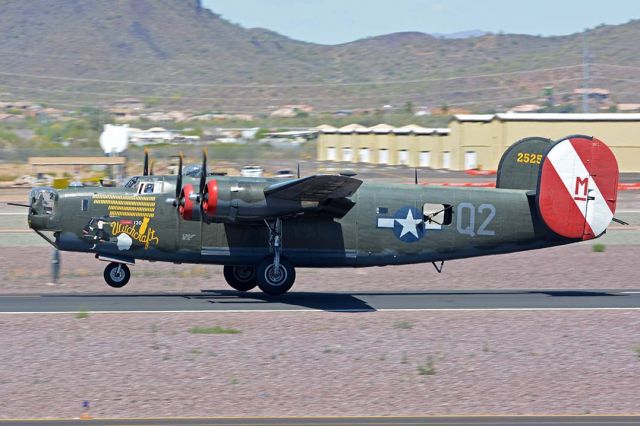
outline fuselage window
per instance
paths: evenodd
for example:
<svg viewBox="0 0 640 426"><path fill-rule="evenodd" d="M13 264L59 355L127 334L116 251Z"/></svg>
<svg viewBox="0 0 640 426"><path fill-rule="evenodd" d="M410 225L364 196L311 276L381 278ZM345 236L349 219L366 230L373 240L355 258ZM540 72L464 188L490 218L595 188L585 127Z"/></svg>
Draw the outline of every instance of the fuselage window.
<svg viewBox="0 0 640 426"><path fill-rule="evenodd" d="M82 205L81 207L82 211L86 211L88 210L89 200L87 199L82 199Z"/></svg>
<svg viewBox="0 0 640 426"><path fill-rule="evenodd" d="M442 226L446 226L452 224L452 206L445 204L435 204L427 203L423 205L423 220L425 225L425 229L441 229Z"/></svg>

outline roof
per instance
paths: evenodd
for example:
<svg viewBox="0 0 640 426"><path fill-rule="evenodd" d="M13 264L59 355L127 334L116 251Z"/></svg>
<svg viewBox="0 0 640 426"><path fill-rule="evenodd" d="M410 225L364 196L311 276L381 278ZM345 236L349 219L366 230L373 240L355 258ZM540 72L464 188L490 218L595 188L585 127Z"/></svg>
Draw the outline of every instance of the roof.
<svg viewBox="0 0 640 426"><path fill-rule="evenodd" d="M488 114L477 114L455 115L454 119L460 121L483 122L489 122L496 118L502 121L640 121L640 114L636 113L529 113L507 112L508 113Z"/></svg>
<svg viewBox="0 0 640 426"><path fill-rule="evenodd" d="M323 133L334 133L338 130L337 128L326 124L324 124L317 126L316 128L314 128Z"/></svg>
<svg viewBox="0 0 640 426"><path fill-rule="evenodd" d="M369 133L380 134L389 134L387 133L402 134L431 135L435 134L442 135L450 134L450 128L428 128L413 124L406 125L401 127L396 127L383 123L371 127L367 127L357 124L351 124L338 129L332 126L324 124L314 128L322 133L340 133L345 134L352 133L365 134Z"/></svg>
<svg viewBox="0 0 640 426"><path fill-rule="evenodd" d="M369 128L370 131L377 134L384 134L393 132L395 129L394 127L385 123L383 123Z"/></svg>
<svg viewBox="0 0 640 426"><path fill-rule="evenodd" d="M107 157L104 156L100 157L29 157L29 163L33 166L69 165L117 165L126 164L127 158L125 157Z"/></svg>
<svg viewBox="0 0 640 426"><path fill-rule="evenodd" d="M618 113L539 113L504 113L500 114L495 114L497 118L504 121L640 121L640 114Z"/></svg>
<svg viewBox="0 0 640 426"><path fill-rule="evenodd" d="M629 111L640 110L640 104L634 103L622 103L617 105L617 109L620 111Z"/></svg>
<svg viewBox="0 0 640 426"><path fill-rule="evenodd" d="M462 121L483 122L488 122L492 121L495 116L494 114L456 114L458 115L454 115L454 119L458 121Z"/></svg>
<svg viewBox="0 0 640 426"><path fill-rule="evenodd" d="M410 124L405 126L393 129L393 132L397 134L409 134L407 133L421 134L423 135L436 133L437 129L431 128L427 128L413 124Z"/></svg>
<svg viewBox="0 0 640 426"><path fill-rule="evenodd" d="M358 129L366 129L366 127L359 124L357 124L353 123L342 127L338 129L339 134L340 133L352 133L356 131Z"/></svg>

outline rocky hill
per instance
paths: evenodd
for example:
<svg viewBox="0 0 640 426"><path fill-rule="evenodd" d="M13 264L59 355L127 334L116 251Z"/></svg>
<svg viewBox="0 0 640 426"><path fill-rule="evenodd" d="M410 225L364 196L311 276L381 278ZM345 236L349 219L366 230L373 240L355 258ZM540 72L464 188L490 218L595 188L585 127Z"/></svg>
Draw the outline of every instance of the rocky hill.
<svg viewBox="0 0 640 426"><path fill-rule="evenodd" d="M504 34L455 39L440 38L421 33L397 33L334 46L319 45L297 41L264 29L247 29L231 23L199 5L196 0L0 0L0 93L6 93L0 99L13 98L77 106L86 105L105 106L122 97L138 97L150 104L194 109L259 112L282 104L305 103L321 110L376 108L386 104L443 105L467 107L477 110L489 110L531 101L540 96L543 87L553 86L556 96L563 96L582 84L583 34L558 37L544 37ZM590 55L590 86L610 88L615 99L622 102L640 101L636 95L640 65L636 41L640 35L640 20L617 26L601 26L587 32Z"/></svg>

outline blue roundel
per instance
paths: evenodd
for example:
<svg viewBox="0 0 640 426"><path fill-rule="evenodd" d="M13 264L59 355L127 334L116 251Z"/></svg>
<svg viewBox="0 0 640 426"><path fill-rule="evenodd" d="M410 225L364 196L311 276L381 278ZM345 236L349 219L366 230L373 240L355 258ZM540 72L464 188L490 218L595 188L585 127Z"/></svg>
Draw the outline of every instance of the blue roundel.
<svg viewBox="0 0 640 426"><path fill-rule="evenodd" d="M413 207L403 207L394 214L394 223L393 232L398 239L404 242L411 243L420 240L425 234L424 224L421 211Z"/></svg>

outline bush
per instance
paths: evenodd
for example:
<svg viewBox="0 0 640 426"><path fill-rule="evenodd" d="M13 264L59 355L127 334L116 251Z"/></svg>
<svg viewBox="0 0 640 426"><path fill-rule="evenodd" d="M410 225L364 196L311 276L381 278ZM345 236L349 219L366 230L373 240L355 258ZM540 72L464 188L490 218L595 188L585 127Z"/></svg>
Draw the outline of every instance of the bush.
<svg viewBox="0 0 640 426"><path fill-rule="evenodd" d="M434 362L432 357L429 357L426 363L418 366L417 368L420 375L434 375L436 374L436 370Z"/></svg>

